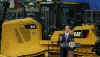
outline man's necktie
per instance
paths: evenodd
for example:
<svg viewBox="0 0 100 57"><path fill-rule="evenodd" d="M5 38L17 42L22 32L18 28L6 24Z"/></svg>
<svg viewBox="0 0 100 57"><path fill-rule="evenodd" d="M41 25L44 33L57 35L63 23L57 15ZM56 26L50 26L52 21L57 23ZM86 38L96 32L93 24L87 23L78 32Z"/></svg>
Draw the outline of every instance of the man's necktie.
<svg viewBox="0 0 100 57"><path fill-rule="evenodd" d="M67 42L68 36L68 35L65 35L66 40Z"/></svg>
<svg viewBox="0 0 100 57"><path fill-rule="evenodd" d="M67 47L67 45L68 35L66 33L65 38L64 46Z"/></svg>

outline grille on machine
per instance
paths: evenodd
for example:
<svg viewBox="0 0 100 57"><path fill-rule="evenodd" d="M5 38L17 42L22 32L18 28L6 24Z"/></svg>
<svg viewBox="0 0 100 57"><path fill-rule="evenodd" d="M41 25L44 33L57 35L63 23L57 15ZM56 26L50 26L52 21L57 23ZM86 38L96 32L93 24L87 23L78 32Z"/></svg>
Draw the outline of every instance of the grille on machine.
<svg viewBox="0 0 100 57"><path fill-rule="evenodd" d="M16 30L16 36L19 43L23 43L23 41L30 41L31 39L30 35L31 35L29 30L24 28L19 28L19 30Z"/></svg>

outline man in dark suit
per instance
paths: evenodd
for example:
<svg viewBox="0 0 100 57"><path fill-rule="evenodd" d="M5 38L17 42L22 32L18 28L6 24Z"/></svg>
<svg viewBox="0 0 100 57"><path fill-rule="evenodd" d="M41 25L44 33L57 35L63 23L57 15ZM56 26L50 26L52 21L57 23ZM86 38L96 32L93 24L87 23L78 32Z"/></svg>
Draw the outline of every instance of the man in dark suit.
<svg viewBox="0 0 100 57"><path fill-rule="evenodd" d="M61 33L59 39L58 43L60 46L60 57L73 57L73 48L69 47L69 42L73 41L73 36L70 32L70 27L69 26L65 26L65 31L62 35Z"/></svg>

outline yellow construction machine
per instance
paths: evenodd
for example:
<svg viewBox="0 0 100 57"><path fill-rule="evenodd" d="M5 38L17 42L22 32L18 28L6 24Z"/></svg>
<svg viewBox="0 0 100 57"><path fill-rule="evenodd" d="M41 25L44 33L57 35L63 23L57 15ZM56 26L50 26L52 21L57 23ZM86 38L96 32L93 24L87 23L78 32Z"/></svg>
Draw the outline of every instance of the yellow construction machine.
<svg viewBox="0 0 100 57"><path fill-rule="evenodd" d="M61 56L59 55L60 51L59 53L59 47L57 41L58 43L59 34L60 34L64 32L63 27L64 23L63 21L61 25L61 21L58 25L56 21L57 28L56 26L57 29L55 29L55 25L51 26L48 25L48 22L46 22L50 19L47 18L47 21L44 21L44 18L43 20L44 22L45 23L37 21L35 18L31 17L28 17L23 19L19 19L13 20L5 21L2 26L2 31L1 48L1 55L4 55L1 57L5 56L3 57L57 57ZM92 24L81 24L83 25L75 26L72 30L72 31L74 34L74 41L76 44L76 46L74 50L74 56L77 57L100 57L98 56L97 56L95 52L93 51L95 43L97 42L98 38L95 31L95 26ZM74 4L75 5L75 9L77 4L79 7L79 3L62 3L61 6L62 8L62 5L67 5L72 6L70 10L72 10ZM58 13L62 14L63 13L64 15L63 11L62 13L58 12L61 10L65 10L61 8L58 7L60 6L56 6L56 8L58 8L57 12L55 13L59 14ZM49 34L48 36L49 40L46 40L46 38L46 36L43 36L45 34ZM50 6L55 6L54 4L50 3L49 4ZM42 7L43 9L48 7L47 6L46 4L46 7ZM48 30L53 27L54 29L52 30ZM46 9L46 11L48 14L48 11L47 10L50 10L48 9ZM48 32L52 32L53 30L53 33L45 33ZM44 3L40 3L43 5L44 5ZM59 23L59 17L58 20L57 20ZM47 32L45 29L47 28ZM47 15L46 13L43 14ZM64 8L66 7L64 6L63 6ZM54 9L52 7L50 8ZM56 16L60 17L58 15ZM54 24L56 22L52 23ZM45 27L46 24L47 27ZM60 5L59 3L58 5ZM41 17L43 18L43 16ZM53 21L55 20L51 20ZM45 37L44 39L43 37L44 37Z"/></svg>
<svg viewBox="0 0 100 57"><path fill-rule="evenodd" d="M42 57L46 57L51 56L51 57L55 56L55 57L59 56L59 47L57 43L59 37L59 33L60 34L64 32L63 30L57 31L55 31L51 37L51 39L49 40L42 40L42 25L38 22L32 18L30 17L28 18L18 20L6 21L3 25L1 45L1 54L8 57L29 57L27 56L32 57L38 56ZM83 25L81 26L76 26L73 30L75 35L73 35L77 37L75 38L74 39L75 43L79 43L80 47L76 48L74 51L75 56L80 57L84 56L85 57L97 57L95 53L96 52L92 52L93 46L94 45L95 45L97 39L98 41L96 34L94 30L95 30L95 27L92 25ZM79 33L83 33L85 35L82 38L80 37ZM89 36L86 36L87 35Z"/></svg>

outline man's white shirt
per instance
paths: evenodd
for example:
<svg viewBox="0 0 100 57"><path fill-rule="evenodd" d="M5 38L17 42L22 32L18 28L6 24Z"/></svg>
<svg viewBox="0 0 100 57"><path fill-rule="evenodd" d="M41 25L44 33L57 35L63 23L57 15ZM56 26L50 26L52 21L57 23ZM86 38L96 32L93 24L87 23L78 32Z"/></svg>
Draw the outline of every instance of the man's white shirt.
<svg viewBox="0 0 100 57"><path fill-rule="evenodd" d="M69 36L69 31L67 34L66 31L64 36L66 40L64 40L66 41L62 43L61 46L63 47L68 46L68 45L67 41Z"/></svg>
<svg viewBox="0 0 100 57"><path fill-rule="evenodd" d="M68 39L69 33L70 32L66 33L65 31L65 35L66 41Z"/></svg>

